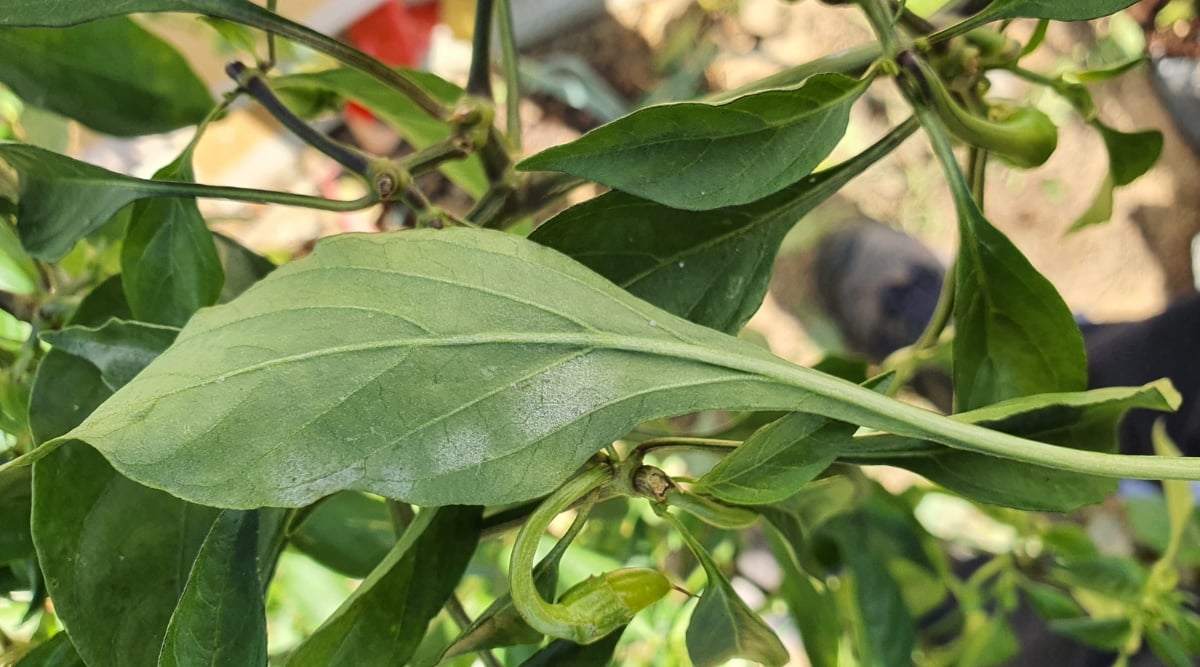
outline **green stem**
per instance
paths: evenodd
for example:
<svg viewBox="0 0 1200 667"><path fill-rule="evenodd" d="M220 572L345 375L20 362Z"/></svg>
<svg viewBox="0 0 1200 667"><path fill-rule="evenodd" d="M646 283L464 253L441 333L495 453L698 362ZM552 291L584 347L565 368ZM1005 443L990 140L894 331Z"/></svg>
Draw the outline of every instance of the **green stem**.
<svg viewBox="0 0 1200 667"><path fill-rule="evenodd" d="M220 199L256 203L275 204L335 212L347 212L365 209L379 202L377 195L371 194L355 200L332 200L321 197L274 191L226 186L217 186L175 181L153 181L165 187L157 193L146 196Z"/></svg>
<svg viewBox="0 0 1200 667"><path fill-rule="evenodd" d="M472 55L466 88L466 93L492 100L493 94L490 79L492 22L494 11L494 0L477 0L476 5L475 20L472 41Z"/></svg>
<svg viewBox="0 0 1200 667"><path fill-rule="evenodd" d="M277 63L277 59L275 35L269 31L267 34L267 42L268 56L266 62L260 64L260 68L264 71L268 71L274 68ZM266 7L269 12L277 13L277 0L267 0Z"/></svg>
<svg viewBox="0 0 1200 667"><path fill-rule="evenodd" d="M434 170L446 162L462 159L468 156L470 152L461 137L453 136L443 141L439 142L405 157L400 161L400 165L414 177Z"/></svg>
<svg viewBox="0 0 1200 667"><path fill-rule="evenodd" d="M506 113L506 134L510 148L519 151L523 145L520 112L520 87L517 50L515 40L514 24L511 4L510 0L499 0L497 7L502 62L506 91L505 95Z"/></svg>
<svg viewBox="0 0 1200 667"><path fill-rule="evenodd" d="M725 453L741 445L742 441L707 438L683 437L664 437L647 440L640 443L630 453L629 458L639 461L647 454L657 451L682 449L691 451L704 450Z"/></svg>
<svg viewBox="0 0 1200 667"><path fill-rule="evenodd" d="M895 18L888 8L883 0L859 0L858 4L864 12L876 35L877 39L881 45L884 55L889 58L893 57L898 49L895 26Z"/></svg>

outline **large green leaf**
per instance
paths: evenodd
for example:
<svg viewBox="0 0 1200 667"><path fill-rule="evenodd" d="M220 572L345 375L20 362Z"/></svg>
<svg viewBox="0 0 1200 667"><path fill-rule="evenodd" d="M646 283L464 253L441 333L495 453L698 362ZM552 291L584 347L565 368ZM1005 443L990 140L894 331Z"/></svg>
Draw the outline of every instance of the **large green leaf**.
<svg viewBox="0 0 1200 667"><path fill-rule="evenodd" d="M324 667L396 664L405 664L416 650L430 620L437 615L455 588L477 545L481 520L481 507L458 507L426 508L407 529L388 556L350 597L288 660L289 667Z"/></svg>
<svg viewBox="0 0 1200 667"><path fill-rule="evenodd" d="M382 119L399 130L402 137L415 148L422 149L451 136L451 125L427 115L407 97L396 90L361 72L351 69L335 69L312 73L294 74L271 79L271 86L281 93L309 89L335 92L339 97L353 101L368 108ZM451 162L440 167L445 175L472 197L478 198L487 190L488 180L478 155L464 160ZM431 73L410 70L407 75L435 98L448 105L457 102L464 94L461 88Z"/></svg>
<svg viewBox="0 0 1200 667"><path fill-rule="evenodd" d="M761 348L680 319L636 299L566 257L521 238L488 230L447 230L340 236L320 244L312 255L282 267L230 304L205 309L190 321L172 347L68 435L91 443L130 478L199 503L243 508L302 505L339 490L358 489L422 505L491 504L528 499L552 491L602 445L651 419L706 409L800 410L974 451L1017 457L1034 463L1107 474L1193 475L1196 461L1085 453L1024 440L953 420L887 398L857 385L785 362Z"/></svg>
<svg viewBox="0 0 1200 667"><path fill-rule="evenodd" d="M173 342L180 331L176 328L112 319L100 327L70 326L58 331L48 332L42 335L43 340L60 350L87 360L99 370L104 384L111 390L115 390L127 383Z"/></svg>
<svg viewBox="0 0 1200 667"><path fill-rule="evenodd" d="M674 314L721 331L736 333L760 306L768 288L776 255L787 232L805 215L904 141L916 129L916 121L908 121L858 156L802 180L765 199L745 205L700 212L682 211L621 192L611 192L570 208L538 227L529 238L567 254L635 295Z"/></svg>
<svg viewBox="0 0 1200 667"><path fill-rule="evenodd" d="M146 322L181 327L199 308L215 304L223 291L224 275L216 245L194 199L162 198L139 201L134 204L121 255L123 283L127 298L137 319ZM158 171L155 178L176 181L192 181L192 146L176 160Z"/></svg>
<svg viewBox="0 0 1200 667"><path fill-rule="evenodd" d="M737 657L772 667L784 665L789 661L788 651L768 625L742 601L713 558L698 540L674 516L666 515L705 571L707 584L692 614L686 633L686 644L692 663L698 667L715 667Z"/></svg>
<svg viewBox="0 0 1200 667"><path fill-rule="evenodd" d="M582 177L674 208L690 210L705 210L748 203L776 192L808 175L829 153L844 134L851 105L866 88L868 83L838 74L821 74L810 77L801 87L756 93L719 105L690 102L647 107L594 130L573 142L532 155L518 165L520 169L559 171Z"/></svg>
<svg viewBox="0 0 1200 667"><path fill-rule="evenodd" d="M197 555L186 585L168 625L158 663L159 667L189 667L193 665L219 665L233 667L267 665L267 633L264 603L257 565L259 515L255 512L227 510L218 516Z"/></svg>
<svg viewBox="0 0 1200 667"><path fill-rule="evenodd" d="M0 30L0 80L26 102L75 119L100 132L120 136L130 136L164 132L201 122L216 104L206 86L177 51L165 41L123 16L69 28L25 28Z"/></svg>
<svg viewBox="0 0 1200 667"><path fill-rule="evenodd" d="M622 630L617 630L607 635L598 641L588 645L580 645L564 639L555 640L521 663L521 667L556 667L569 664L573 667L608 667L613 664L613 654L622 634Z"/></svg>
<svg viewBox="0 0 1200 667"><path fill-rule="evenodd" d="M30 522L30 514L32 506L31 477L28 471L16 470L0 477L0 565L34 556L34 550Z"/></svg>
<svg viewBox="0 0 1200 667"><path fill-rule="evenodd" d="M60 632L38 646L17 663L18 667L86 667L73 646L66 632Z"/></svg>

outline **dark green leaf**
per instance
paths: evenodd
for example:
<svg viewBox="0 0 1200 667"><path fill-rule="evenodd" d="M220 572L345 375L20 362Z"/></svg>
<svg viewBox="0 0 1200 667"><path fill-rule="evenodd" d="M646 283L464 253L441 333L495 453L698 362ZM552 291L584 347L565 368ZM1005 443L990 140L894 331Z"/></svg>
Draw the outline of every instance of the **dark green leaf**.
<svg viewBox="0 0 1200 667"><path fill-rule="evenodd" d="M223 235L214 233L213 235L225 278L219 299L219 303L225 303L234 299L277 267L267 259L251 251L235 241Z"/></svg>
<svg viewBox="0 0 1200 667"><path fill-rule="evenodd" d="M79 443L68 443L34 465L34 539L57 615L63 620L81 656L93 667L156 664L166 629L188 576L189 568L219 510L187 504L165 493L137 485L118 475L96 451Z"/></svg>
<svg viewBox="0 0 1200 667"><path fill-rule="evenodd" d="M68 324L73 325L91 327L100 327L113 318L127 320L132 319L132 313L126 300L120 275L116 275L105 280L93 289L81 302L71 316Z"/></svg>
<svg viewBox="0 0 1200 667"><path fill-rule="evenodd" d="M699 561L707 576L707 584L692 614L686 634L686 642L689 656L696 667L707 667L720 665L734 658L740 658L771 666L781 666L788 662L789 654L774 632L759 616L746 606L706 549L671 515L666 515Z"/></svg>
<svg viewBox="0 0 1200 667"><path fill-rule="evenodd" d="M121 255L123 283L129 303L137 319L144 322L180 327L200 308L216 303L222 291L224 275L214 240L193 199L163 198L143 200L134 204ZM190 147L175 161L158 171L155 178L178 181L193 181Z"/></svg>
<svg viewBox="0 0 1200 667"><path fill-rule="evenodd" d="M450 125L442 121L432 118L413 103L407 96L359 71L347 68L284 76L270 80L272 87L283 93L314 89L334 92L340 97L357 103L369 109L398 130L402 137L416 149L422 149L448 138L452 134ZM478 155L467 159L447 163L441 169L447 177L472 197L478 198L487 190L488 182ZM462 89L431 73L409 70L406 75L434 97L445 104L453 104L464 96Z"/></svg>
<svg viewBox="0 0 1200 667"><path fill-rule="evenodd" d="M288 540L291 545L314 560L346 576L361 579L367 577L383 559L396 541L390 516L385 503L380 499L354 492L343 492L332 495L320 502Z"/></svg>
<svg viewBox="0 0 1200 667"><path fill-rule="evenodd" d="M1187 649L1178 637L1164 629L1151 624L1145 631L1146 639L1153 653L1169 667L1193 667L1195 663L1190 656Z"/></svg>
<svg viewBox="0 0 1200 667"><path fill-rule="evenodd" d="M784 536L797 552L806 568L816 573L820 568L811 568L805 548L810 544L813 536L824 524L838 516L852 511L864 502L872 490L862 475L833 475L811 482L802 490L791 497L771 505L755 508Z"/></svg>
<svg viewBox="0 0 1200 667"><path fill-rule="evenodd" d="M292 667L326 667L405 663L417 648L429 622L440 610L456 586L476 546L479 536L481 507L455 507L424 509L379 566L335 613L292 655L287 664Z"/></svg>
<svg viewBox="0 0 1200 667"><path fill-rule="evenodd" d="M0 30L0 80L26 102L72 118L100 132L124 137L165 132L201 122L215 105L207 87L178 52L166 42L123 16L69 28L25 28Z"/></svg>
<svg viewBox="0 0 1200 667"><path fill-rule="evenodd" d="M762 304L780 245L790 229L806 214L909 137L917 125L911 120L854 158L810 176L759 202L704 212L682 211L619 192L612 192L570 208L538 227L529 238L567 254L630 292L671 313L718 330L736 333Z"/></svg>
<svg viewBox="0 0 1200 667"><path fill-rule="evenodd" d="M1115 13L1134 4L1138 0L997 0L981 13L986 16L989 21L1007 18L1031 18L1064 21L1078 21L1095 19Z"/></svg>
<svg viewBox="0 0 1200 667"><path fill-rule="evenodd" d="M1050 621L1048 626L1052 631L1069 636L1087 645L1104 650L1117 650L1123 648L1128 641L1131 631L1130 619L1126 618L1093 619L1094 618L1061 619Z"/></svg>
<svg viewBox="0 0 1200 667"><path fill-rule="evenodd" d="M1013 452L1046 465L1070 466L1081 454L966 425L782 360L763 349L685 321L639 301L560 254L511 235L474 229L340 236L320 244L312 255L279 269L232 303L200 311L169 349L69 435L95 445L129 477L196 502L232 507L301 506L338 490L357 489L422 505L503 503L530 499L554 489L601 446L650 419L707 409L798 410L977 451Z"/></svg>
<svg viewBox="0 0 1200 667"><path fill-rule="evenodd" d="M267 665L267 644L265 611L257 564L259 517L258 513L226 510L217 517L197 555L181 597L167 628L158 663L160 667L216 665L233 667Z"/></svg>
<svg viewBox="0 0 1200 667"><path fill-rule="evenodd" d="M887 558L891 553L871 548L868 524L861 515L837 518L828 528L833 530L840 547L841 557L852 572L855 597L861 619L861 630L865 638L865 648L870 658L864 663L884 667L907 667L911 665L916 636L914 623L898 584L887 568Z"/></svg>
<svg viewBox="0 0 1200 667"><path fill-rule="evenodd" d="M32 502L30 469L16 469L0 477L0 564L25 559L34 554L30 521Z"/></svg>
<svg viewBox="0 0 1200 667"><path fill-rule="evenodd" d="M42 338L55 348L84 359L100 370L102 379L106 386L114 391L127 383L174 341L179 332L176 328L112 319L99 328L71 326L58 331L43 333Z"/></svg>
<svg viewBox="0 0 1200 667"><path fill-rule="evenodd" d="M1020 644L1012 629L1002 615L996 615L985 619L981 625L969 625L962 638L960 653L955 667L992 667L1006 664L1020 652Z"/></svg>
<svg viewBox="0 0 1200 667"><path fill-rule="evenodd" d="M1027 581L1021 585L1021 589L1025 594L1030 605L1043 619L1050 620L1077 618L1083 616L1084 612L1071 596L1053 587L1032 581Z"/></svg>
<svg viewBox="0 0 1200 667"><path fill-rule="evenodd" d="M137 200L170 191L170 186L129 177L25 144L0 143L0 173L5 169L4 162L11 170L16 182L18 232L25 248L35 257L56 262L69 252L76 242L100 228L125 206Z"/></svg>
<svg viewBox="0 0 1200 667"><path fill-rule="evenodd" d="M756 432L732 453L726 456L708 473L701 478L694 491L709 494L729 503L748 505L771 504L792 496L823 471L837 458L840 448L850 443L858 426L806 413L792 413Z"/></svg>
<svg viewBox="0 0 1200 667"><path fill-rule="evenodd" d="M622 634L623 630L616 630L591 645L580 645L563 639L555 640L522 663L520 667L556 667L567 665L574 667L607 667L612 664L613 654Z"/></svg>
<svg viewBox="0 0 1200 667"><path fill-rule="evenodd" d="M1095 592L1110 598L1132 604L1140 604L1141 599L1148 575L1145 569L1131 559L1112 556L1096 556L1064 562L1051 573L1054 581L1066 587Z"/></svg>
<svg viewBox="0 0 1200 667"><path fill-rule="evenodd" d="M780 591L803 638L803 646L812 667L838 667L841 638L844 629L839 619L836 600L830 592L817 590L807 574L798 567L790 550L778 533L768 530L767 535L783 576Z"/></svg>
<svg viewBox="0 0 1200 667"><path fill-rule="evenodd" d="M530 157L519 164L520 169L560 171L591 180L677 209L704 210L749 203L774 193L806 176L824 159L843 136L851 106L869 83L837 74L817 74L797 88L751 94L721 105L690 102L647 107L603 126L566 145L557 146Z"/></svg>
<svg viewBox="0 0 1200 667"><path fill-rule="evenodd" d="M60 632L42 643L24 657L17 663L17 667L86 667L85 663L80 658L66 632Z"/></svg>
<svg viewBox="0 0 1200 667"><path fill-rule="evenodd" d="M1055 394L1013 399L956 415L953 419L1029 438L1075 448L1106 452L1116 451L1117 424L1129 410L1137 408L1171 411L1179 404L1179 395L1167 381L1159 381L1140 388L1106 388L1070 394ZM1115 480L1007 461L984 455L934 448L927 455L900 457L884 461L912 470L950 489L980 501L1031 510L1066 511L1101 501L1116 490ZM880 436L876 441L903 442L891 436Z"/></svg>
<svg viewBox="0 0 1200 667"><path fill-rule="evenodd" d="M1042 393L1084 391L1088 382L1083 340L1072 314L1052 284L1037 272L1011 241L985 219L973 200L958 201L961 242L956 271L955 331L953 373L957 412L971 410L1011 398Z"/></svg>

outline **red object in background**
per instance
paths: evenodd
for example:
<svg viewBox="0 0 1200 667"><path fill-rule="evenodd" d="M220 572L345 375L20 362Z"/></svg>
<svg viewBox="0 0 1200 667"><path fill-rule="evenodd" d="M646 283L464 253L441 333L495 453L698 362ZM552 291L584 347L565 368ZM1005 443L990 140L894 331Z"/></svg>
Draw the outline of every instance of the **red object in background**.
<svg viewBox="0 0 1200 667"><path fill-rule="evenodd" d="M389 65L414 68L420 65L429 49L432 29L440 20L440 2L436 1L410 6L402 0L389 0L357 21L348 30L349 41L360 50ZM373 119L373 114L352 102L347 108L347 113L360 118Z"/></svg>

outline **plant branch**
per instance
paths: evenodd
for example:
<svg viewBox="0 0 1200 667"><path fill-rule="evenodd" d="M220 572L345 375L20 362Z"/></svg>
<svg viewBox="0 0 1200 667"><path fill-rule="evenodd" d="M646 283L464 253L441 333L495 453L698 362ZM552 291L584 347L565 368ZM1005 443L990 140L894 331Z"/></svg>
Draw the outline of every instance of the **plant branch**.
<svg viewBox="0 0 1200 667"><path fill-rule="evenodd" d="M468 94L483 97L490 100L494 98L490 78L492 20L494 13L494 0L476 0L476 7L474 29L472 39L472 55L466 88Z"/></svg>
<svg viewBox="0 0 1200 667"><path fill-rule="evenodd" d="M497 11L503 71L505 80L506 134L510 149L520 150L523 144L520 114L520 81L511 0L499 0L496 10Z"/></svg>
<svg viewBox="0 0 1200 667"><path fill-rule="evenodd" d="M452 593L446 604L446 611L457 626L459 627L460 631L464 631L471 626L472 621L466 612L461 600L456 593ZM487 667L503 667L503 663L499 661L491 651L487 649L481 649L475 652L480 661Z"/></svg>

